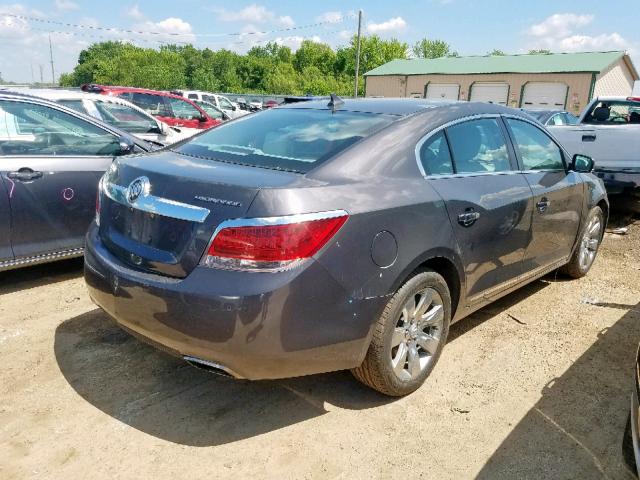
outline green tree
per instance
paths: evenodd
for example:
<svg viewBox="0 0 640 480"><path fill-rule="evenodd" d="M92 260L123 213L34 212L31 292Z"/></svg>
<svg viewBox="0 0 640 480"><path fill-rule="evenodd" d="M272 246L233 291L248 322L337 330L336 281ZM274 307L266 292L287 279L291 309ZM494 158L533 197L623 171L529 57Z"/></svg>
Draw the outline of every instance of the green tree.
<svg viewBox="0 0 640 480"><path fill-rule="evenodd" d="M432 40L424 38L415 43L412 49L415 56L419 58L435 59L449 56L457 57L458 53L452 50L450 45L445 41L436 39Z"/></svg>
<svg viewBox="0 0 640 480"><path fill-rule="evenodd" d="M546 49L532 49L527 53L530 55L547 55L552 53L550 50Z"/></svg>
<svg viewBox="0 0 640 480"><path fill-rule="evenodd" d="M302 72L309 67L315 67L320 71L322 75L328 75L334 73L334 65L336 61L336 54L330 46L326 44L312 41L313 40L304 40L294 55L293 62L294 67L298 72Z"/></svg>
<svg viewBox="0 0 640 480"><path fill-rule="evenodd" d="M499 49L495 49L486 54L489 56L504 56L506 55L505 52Z"/></svg>
<svg viewBox="0 0 640 480"><path fill-rule="evenodd" d="M303 93L301 89L299 75L295 70L292 64L290 63L281 62L272 70L268 72L263 84L265 92L276 94L282 94L299 95Z"/></svg>

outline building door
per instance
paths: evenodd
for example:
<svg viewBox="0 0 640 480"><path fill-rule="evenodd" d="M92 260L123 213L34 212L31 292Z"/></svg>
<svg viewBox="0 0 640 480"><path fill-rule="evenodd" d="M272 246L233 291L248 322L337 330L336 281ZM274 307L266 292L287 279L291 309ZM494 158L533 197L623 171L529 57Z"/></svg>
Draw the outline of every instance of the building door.
<svg viewBox="0 0 640 480"><path fill-rule="evenodd" d="M549 82L529 82L524 87L521 102L521 108L527 108L553 110L564 110L568 91L568 87L565 83Z"/></svg>
<svg viewBox="0 0 640 480"><path fill-rule="evenodd" d="M426 85L425 98L430 99L439 100L443 99L450 100L458 100L460 88L459 84L447 83L430 83Z"/></svg>
<svg viewBox="0 0 640 480"><path fill-rule="evenodd" d="M471 86L470 101L475 102L483 102L503 105L507 105L509 90L509 84L500 82L491 83L487 82L488 83L475 83Z"/></svg>

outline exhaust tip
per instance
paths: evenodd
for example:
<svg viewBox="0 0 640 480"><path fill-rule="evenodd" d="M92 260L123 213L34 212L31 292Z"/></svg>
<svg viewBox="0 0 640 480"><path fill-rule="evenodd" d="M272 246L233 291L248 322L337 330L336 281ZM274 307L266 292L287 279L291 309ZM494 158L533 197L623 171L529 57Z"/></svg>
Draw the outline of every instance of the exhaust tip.
<svg viewBox="0 0 640 480"><path fill-rule="evenodd" d="M183 356L183 358L186 362L195 367L218 375L233 378L241 378L229 369L226 367L218 363L191 356Z"/></svg>

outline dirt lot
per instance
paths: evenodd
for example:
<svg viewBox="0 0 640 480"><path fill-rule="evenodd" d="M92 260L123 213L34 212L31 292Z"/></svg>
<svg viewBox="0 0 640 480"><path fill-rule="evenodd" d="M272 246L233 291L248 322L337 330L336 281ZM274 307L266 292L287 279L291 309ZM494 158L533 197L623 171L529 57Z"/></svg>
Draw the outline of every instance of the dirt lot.
<svg viewBox="0 0 640 480"><path fill-rule="evenodd" d="M634 353L640 337L640 222L635 222L626 236L607 234L602 252L588 278L574 282L551 275L509 296L455 325L438 367L422 389L406 398L390 400L364 388L345 372L272 382L238 382L203 372L156 351L125 334L91 304L83 285L80 260L0 274L0 478L222 478L237 474L259 478L522 478L621 479L632 478L622 461L621 444L632 385Z"/></svg>

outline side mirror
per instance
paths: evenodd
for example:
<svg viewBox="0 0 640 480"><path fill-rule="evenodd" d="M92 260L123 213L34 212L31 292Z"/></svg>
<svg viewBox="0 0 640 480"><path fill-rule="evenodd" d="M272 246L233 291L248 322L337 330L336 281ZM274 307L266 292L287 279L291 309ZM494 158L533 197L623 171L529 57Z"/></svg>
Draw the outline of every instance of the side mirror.
<svg viewBox="0 0 640 480"><path fill-rule="evenodd" d="M571 170L577 172L585 173L589 173L593 171L595 164L594 160L590 157L585 155L579 154L574 154L571 164Z"/></svg>
<svg viewBox="0 0 640 480"><path fill-rule="evenodd" d="M204 116L201 116L197 117L197 119L200 123L204 123L208 121L208 118Z"/></svg>
<svg viewBox="0 0 640 480"><path fill-rule="evenodd" d="M135 148L135 143L131 140L125 137L121 137L119 141L119 149L116 154L116 155L120 156L125 155L132 154Z"/></svg>

